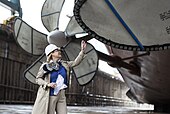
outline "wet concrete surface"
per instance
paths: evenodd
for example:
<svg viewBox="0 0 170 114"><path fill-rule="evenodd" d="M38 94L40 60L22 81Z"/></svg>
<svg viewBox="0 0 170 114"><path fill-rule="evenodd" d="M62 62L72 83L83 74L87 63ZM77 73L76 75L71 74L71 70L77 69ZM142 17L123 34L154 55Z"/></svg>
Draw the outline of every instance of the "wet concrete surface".
<svg viewBox="0 0 170 114"><path fill-rule="evenodd" d="M154 113L152 108L149 108L149 111L148 108L140 108L124 107L109 106L107 107L87 107L71 106L66 107L68 108L68 114L169 114L167 113ZM2 105L1 103L0 108L0 114L31 114L31 111L33 106L31 105Z"/></svg>

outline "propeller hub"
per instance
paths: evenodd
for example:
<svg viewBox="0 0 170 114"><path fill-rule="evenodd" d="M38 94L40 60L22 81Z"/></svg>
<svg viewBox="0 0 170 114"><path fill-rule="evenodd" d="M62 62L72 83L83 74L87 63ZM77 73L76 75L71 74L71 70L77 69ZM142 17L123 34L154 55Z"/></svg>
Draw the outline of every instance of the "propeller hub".
<svg viewBox="0 0 170 114"><path fill-rule="evenodd" d="M66 45L67 44L67 40L65 35L64 32L57 30L53 30L55 31L52 31L48 34L47 39L48 43L58 45L56 46L62 47Z"/></svg>

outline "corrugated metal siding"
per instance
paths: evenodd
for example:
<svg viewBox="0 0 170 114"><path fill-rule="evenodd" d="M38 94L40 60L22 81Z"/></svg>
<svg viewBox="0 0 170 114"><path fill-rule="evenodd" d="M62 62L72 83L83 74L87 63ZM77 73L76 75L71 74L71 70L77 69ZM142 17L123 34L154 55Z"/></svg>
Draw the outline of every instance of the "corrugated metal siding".
<svg viewBox="0 0 170 114"><path fill-rule="evenodd" d="M33 102L36 96L36 94L37 86L34 85L25 80L23 76L23 73L27 66L33 62L36 58L28 54L22 50L14 41L8 42L10 41L0 40L1 44L0 42L0 92L1 90L0 98L0 102L3 103L28 103ZM4 37L3 39L5 39Z"/></svg>

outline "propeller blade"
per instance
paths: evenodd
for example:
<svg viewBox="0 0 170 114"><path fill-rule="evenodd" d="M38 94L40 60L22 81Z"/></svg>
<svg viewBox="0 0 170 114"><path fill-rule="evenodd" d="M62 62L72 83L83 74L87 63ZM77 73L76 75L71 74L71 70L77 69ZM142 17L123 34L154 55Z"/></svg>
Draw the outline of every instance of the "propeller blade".
<svg viewBox="0 0 170 114"><path fill-rule="evenodd" d="M94 47L89 43L87 43L87 47L85 53L86 53L86 57L83 60L78 66L74 67L73 68L73 73L75 76L77 80L80 85L85 85L89 83L94 77L97 71L98 67L98 56L96 51ZM77 40L70 40L72 41L67 44L69 45L66 45L65 50L67 56L69 60L74 60L77 56L80 51L80 40L76 39Z"/></svg>
<svg viewBox="0 0 170 114"><path fill-rule="evenodd" d="M16 41L21 47L23 49L27 52L34 55L41 55L44 51L45 46L48 44L47 39L47 35L40 32L34 29L21 19L22 18L17 17L14 21L14 26L13 26L15 38Z"/></svg>
<svg viewBox="0 0 170 114"><path fill-rule="evenodd" d="M169 8L170 0L158 0L160 1L152 0L97 0L77 0L74 9L74 15L76 19L80 26L84 29L87 34L94 36L98 40L113 47L121 49L129 50L150 51L161 50L170 48L170 39L169 37L170 33L170 29L169 25L170 21L169 16Z"/></svg>
<svg viewBox="0 0 170 114"><path fill-rule="evenodd" d="M59 19L61 10L65 1L66 0L46 0L42 8L41 15L42 22L45 27L49 32L51 31L59 28Z"/></svg>
<svg viewBox="0 0 170 114"><path fill-rule="evenodd" d="M80 26L75 19L75 18L76 17L72 16L65 30L65 33L67 37L70 36L74 36L72 35L78 34L85 33L85 32Z"/></svg>
<svg viewBox="0 0 170 114"><path fill-rule="evenodd" d="M24 72L24 77L30 82L34 84L36 84L35 79L39 69L41 65L45 60L46 62L46 57L44 53L33 63L31 63L33 64L29 66Z"/></svg>

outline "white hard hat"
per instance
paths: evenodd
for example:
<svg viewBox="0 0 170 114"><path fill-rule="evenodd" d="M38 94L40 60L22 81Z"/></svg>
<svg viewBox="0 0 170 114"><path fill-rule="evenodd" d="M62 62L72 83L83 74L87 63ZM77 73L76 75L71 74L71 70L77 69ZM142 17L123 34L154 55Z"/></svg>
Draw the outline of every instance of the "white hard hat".
<svg viewBox="0 0 170 114"><path fill-rule="evenodd" d="M59 47L57 47L57 46L53 44L49 44L45 49L45 53L47 57L52 51L53 51L57 49L59 49Z"/></svg>

